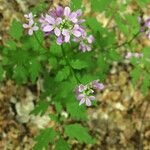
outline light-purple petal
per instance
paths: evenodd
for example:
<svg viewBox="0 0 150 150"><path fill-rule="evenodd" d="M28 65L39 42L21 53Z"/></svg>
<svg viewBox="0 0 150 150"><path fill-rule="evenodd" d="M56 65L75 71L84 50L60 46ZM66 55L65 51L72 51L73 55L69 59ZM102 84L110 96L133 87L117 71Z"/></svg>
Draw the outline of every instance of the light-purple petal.
<svg viewBox="0 0 150 150"><path fill-rule="evenodd" d="M65 7L64 12L64 16L66 16L68 18L70 14L71 11L69 7Z"/></svg>
<svg viewBox="0 0 150 150"><path fill-rule="evenodd" d="M54 28L54 27L50 25L47 25L43 27L43 31L45 32L49 32L53 30Z"/></svg>
<svg viewBox="0 0 150 150"><path fill-rule="evenodd" d="M56 27L54 30L54 32L56 36L60 36L61 32L59 28Z"/></svg>
<svg viewBox="0 0 150 150"><path fill-rule="evenodd" d="M85 101L85 98L82 98L79 104L79 105L83 105L81 104L85 103L86 99Z"/></svg>
<svg viewBox="0 0 150 150"><path fill-rule="evenodd" d="M87 106L91 106L91 102L89 98L86 98L86 104Z"/></svg>
<svg viewBox="0 0 150 150"><path fill-rule="evenodd" d="M29 29L28 32L29 35L32 35L33 34L33 30L31 29Z"/></svg>

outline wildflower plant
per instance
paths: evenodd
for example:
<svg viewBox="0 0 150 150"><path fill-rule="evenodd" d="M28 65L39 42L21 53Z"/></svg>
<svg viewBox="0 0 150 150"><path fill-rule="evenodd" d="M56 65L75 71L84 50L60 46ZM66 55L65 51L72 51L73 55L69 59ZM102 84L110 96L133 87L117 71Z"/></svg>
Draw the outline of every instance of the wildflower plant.
<svg viewBox="0 0 150 150"><path fill-rule="evenodd" d="M142 91L147 93L150 85L149 67L150 57L149 47L144 48L141 52L136 52L136 43L135 39L145 32L149 36L150 24L149 18L144 25L144 29L141 33L141 19L137 17L140 15L139 12L133 13L133 15L127 14L122 15L113 11L123 11L131 1L128 1L119 7L118 1L106 0L90 0L91 6L91 11L94 13L101 12L105 12L108 19L106 26L99 23L93 14L85 15L84 12L85 9L82 4L82 0L72 0L68 6L57 6L49 10L45 4L42 10L37 7L30 12L24 15L24 19L22 23L14 18L9 32L10 38L3 41L4 45L0 46L2 58L0 68L0 80L3 81L9 78L16 81L17 84L22 85L37 85L37 81L41 83L38 98L36 102L35 109L30 113L36 115L43 115L47 111L49 106L53 107L54 113L49 114L50 118L55 122L56 127L47 128L41 131L39 135L35 138L36 143L33 149L37 150L50 149L50 145L54 145L55 150L67 150L71 149L71 140L75 140L82 144L94 144L95 140L89 133L88 129L81 124L88 119L85 111L90 107L96 107L97 100L96 95L101 91L105 90L105 80L113 61L121 62L125 59L128 59L135 68L131 71L133 85L138 81L140 77L144 75L141 86ZM114 28L123 34L126 38L125 42L121 43L117 43L117 36ZM121 48L124 48L131 51L126 52L125 57L119 53ZM112 20L113 17L115 26L111 29L107 29ZM66 118L62 117L62 111L66 110L67 116ZM139 3L145 6L146 2L138 0ZM68 121L70 117L73 121L74 122ZM74 123L76 120L79 123ZM64 121L68 119L67 123ZM107 6L109 5L111 9Z"/></svg>

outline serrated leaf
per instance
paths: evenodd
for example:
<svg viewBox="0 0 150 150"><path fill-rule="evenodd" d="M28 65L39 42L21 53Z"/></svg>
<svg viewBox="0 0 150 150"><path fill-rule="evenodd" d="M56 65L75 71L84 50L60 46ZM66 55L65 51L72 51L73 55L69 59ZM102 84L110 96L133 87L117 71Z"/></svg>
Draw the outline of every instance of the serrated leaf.
<svg viewBox="0 0 150 150"><path fill-rule="evenodd" d="M15 19L14 19L11 25L9 33L11 36L12 37L15 39L19 40L23 34L23 28L21 23Z"/></svg>
<svg viewBox="0 0 150 150"><path fill-rule="evenodd" d="M42 101L38 102L38 103L35 107L31 112L30 114L38 115L43 116L46 111L47 111L49 104L49 103L45 101Z"/></svg>
<svg viewBox="0 0 150 150"><path fill-rule="evenodd" d="M55 150L70 150L70 146L64 139L60 138L57 142L55 146Z"/></svg>
<svg viewBox="0 0 150 150"><path fill-rule="evenodd" d="M41 66L40 62L36 61L38 60L33 59L30 63L30 65L29 70L32 83L35 83L36 79L38 76L41 69Z"/></svg>
<svg viewBox="0 0 150 150"><path fill-rule="evenodd" d="M13 78L15 79L18 84L25 83L27 80L27 70L22 66L17 65L14 69L13 74Z"/></svg>
<svg viewBox="0 0 150 150"><path fill-rule="evenodd" d="M142 74L141 75L142 71L139 67L137 67L131 71L132 82L134 86L135 85L136 85L137 82Z"/></svg>
<svg viewBox="0 0 150 150"><path fill-rule="evenodd" d="M67 103L66 108L67 106L67 112L70 113L71 117L77 120L87 120L86 109L86 107L84 106L79 106L79 103L75 102L73 103Z"/></svg>
<svg viewBox="0 0 150 150"><path fill-rule="evenodd" d="M71 65L73 69L75 69L80 70L85 68L88 67L88 66L86 62L81 60L73 60L75 61L71 61Z"/></svg>
<svg viewBox="0 0 150 150"><path fill-rule="evenodd" d="M66 79L67 79L70 74L70 68L66 66L67 67L65 67L59 71L57 75L56 76L55 80L58 81L62 81Z"/></svg>
<svg viewBox="0 0 150 150"><path fill-rule="evenodd" d="M36 150L42 150L45 149L43 148L48 149L48 147L49 143L53 143L55 138L57 134L52 128L49 128L42 130L39 135L35 138L36 144L35 144L33 149Z"/></svg>
<svg viewBox="0 0 150 150"><path fill-rule="evenodd" d="M91 136L89 135L88 130L88 129L84 127L79 124L71 124L69 125L65 125L64 130L65 128L65 135L69 137L71 139L75 139L79 142L81 143L85 143L90 144L94 142Z"/></svg>

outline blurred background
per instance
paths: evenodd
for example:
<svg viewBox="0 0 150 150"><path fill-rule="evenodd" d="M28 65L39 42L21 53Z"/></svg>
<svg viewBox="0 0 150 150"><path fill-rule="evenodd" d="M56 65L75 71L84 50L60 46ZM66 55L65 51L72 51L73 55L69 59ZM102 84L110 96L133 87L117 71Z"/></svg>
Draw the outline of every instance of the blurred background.
<svg viewBox="0 0 150 150"><path fill-rule="evenodd" d="M78 144L75 140L72 144L74 150L78 150L82 149L87 150L137 150L139 149L150 150L150 107L149 103L150 99L150 94L144 96L139 89L138 82L136 87L133 87L130 80L131 78L129 73L132 69L130 62L125 60L125 61L121 63L113 62L109 73L105 83L106 87L105 90L97 95L98 102L98 106L94 108L88 108L87 113L89 121L83 124L90 129L90 133L96 140L96 144L92 145ZM46 113L43 117L38 116L29 115L35 106L35 103L38 98L41 84L40 80L34 86L30 84L26 85L18 86L12 80L8 80L0 84L0 150L32 150L34 143L33 137L35 137L39 132L43 128L55 126L55 124ZM23 15L36 7L37 8L42 11L46 9L45 11L59 4L65 6L69 4L69 0L4 0L0 0L0 45L3 45L3 39L7 39L7 33L11 22L14 18L23 21ZM104 27L106 26L110 29L114 27L113 13L111 18L107 18L104 13L94 13L92 14ZM144 36L141 36L136 39L138 43L137 48L139 52L142 47L150 45L150 41ZM141 7L133 0L126 8L125 13L131 14ZM91 14L90 9L90 5L87 0L84 0L85 12L84 16ZM116 29L116 32L118 43L122 43L125 37ZM146 17L150 16L150 5L147 5L147 7L142 9L145 18ZM127 2L126 0L118 0L118 7ZM52 105L49 107L48 111L54 112ZM63 110L62 114L67 118L67 113Z"/></svg>

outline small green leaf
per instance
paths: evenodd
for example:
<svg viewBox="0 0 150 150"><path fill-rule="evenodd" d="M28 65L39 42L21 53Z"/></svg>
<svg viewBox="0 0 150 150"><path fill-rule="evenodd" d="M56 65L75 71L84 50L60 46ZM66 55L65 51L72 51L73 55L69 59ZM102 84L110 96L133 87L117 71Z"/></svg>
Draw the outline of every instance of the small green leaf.
<svg viewBox="0 0 150 150"><path fill-rule="evenodd" d="M56 76L55 80L58 81L62 81L66 79L67 79L70 74L70 68L69 67L65 67L61 70L60 70Z"/></svg>
<svg viewBox="0 0 150 150"><path fill-rule="evenodd" d="M41 69L41 66L40 62L36 61L38 60L33 59L30 63L30 65L29 70L32 83L35 83L36 79L38 76Z"/></svg>
<svg viewBox="0 0 150 150"><path fill-rule="evenodd" d="M73 103L67 103L66 108L67 106L67 112L70 113L71 117L77 120L87 120L86 109L86 107L82 105L83 106L79 106L79 103L75 102Z"/></svg>
<svg viewBox="0 0 150 150"><path fill-rule="evenodd" d="M73 69L75 69L80 70L87 67L88 66L86 62L81 60L73 60L75 61L71 61L71 65Z"/></svg>
<svg viewBox="0 0 150 150"><path fill-rule="evenodd" d="M88 130L88 129L84 127L79 124L72 124L68 125L65 125L64 129L65 127L65 133L69 138L78 140L78 142L83 143L85 143L90 144L94 142L91 136L89 135Z"/></svg>
<svg viewBox="0 0 150 150"><path fill-rule="evenodd" d="M57 142L55 146L55 150L70 150L70 146L64 139L60 138Z"/></svg>
<svg viewBox="0 0 150 150"><path fill-rule="evenodd" d="M15 39L19 40L23 34L23 29L22 24L18 21L14 19L11 25L9 33L10 33L11 37L13 37Z"/></svg>
<svg viewBox="0 0 150 150"><path fill-rule="evenodd" d="M42 130L40 134L35 138L35 141L38 143L35 144L33 149L36 150L43 150L45 148L46 149L50 149L48 147L49 143L53 143L54 142L54 138L55 138L57 134L52 128L48 128L43 130Z"/></svg>
<svg viewBox="0 0 150 150"><path fill-rule="evenodd" d="M48 102L44 101L39 101L38 103L33 110L32 110L30 114L32 114L36 115L40 114L40 116L43 116L46 111L47 111L49 104Z"/></svg>

